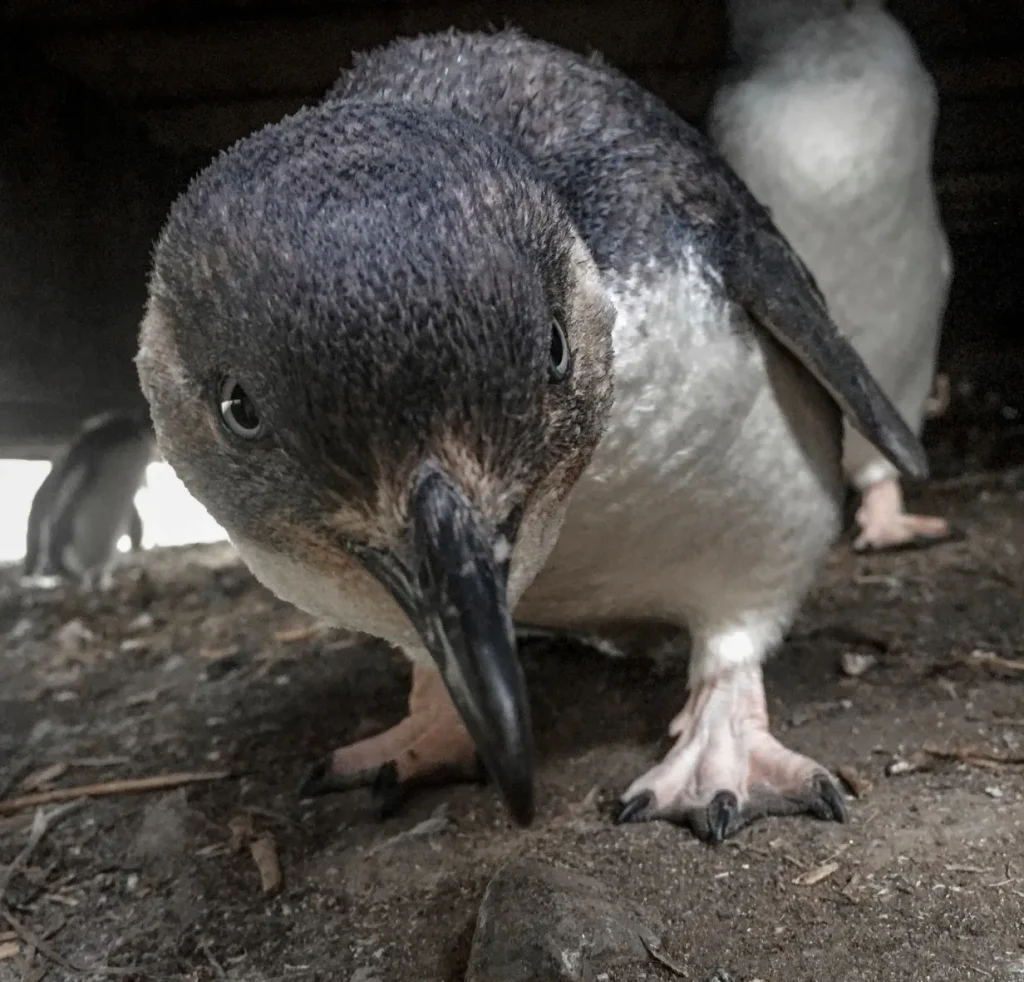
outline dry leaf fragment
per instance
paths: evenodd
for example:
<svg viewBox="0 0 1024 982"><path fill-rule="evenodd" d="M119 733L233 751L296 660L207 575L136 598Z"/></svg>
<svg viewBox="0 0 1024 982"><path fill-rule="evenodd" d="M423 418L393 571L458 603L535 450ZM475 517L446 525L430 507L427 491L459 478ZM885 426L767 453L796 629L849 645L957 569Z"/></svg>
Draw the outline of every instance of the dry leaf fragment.
<svg viewBox="0 0 1024 982"><path fill-rule="evenodd" d="M793 880L793 884L803 886L813 886L823 881L837 872L840 867L838 862L834 861L829 861L815 868L802 873Z"/></svg>
<svg viewBox="0 0 1024 982"><path fill-rule="evenodd" d="M276 843L271 833L267 832L250 841L250 852L260 876L262 892L266 895L274 894L282 887L283 879L280 864L276 850Z"/></svg>
<svg viewBox="0 0 1024 982"><path fill-rule="evenodd" d="M276 843L271 833L267 832L257 833L251 815L245 814L231 819L228 824L231 835L229 843L231 850L238 851L244 845L248 845L249 851L260 877L262 892L266 895L276 893L283 885L283 878L276 850Z"/></svg>

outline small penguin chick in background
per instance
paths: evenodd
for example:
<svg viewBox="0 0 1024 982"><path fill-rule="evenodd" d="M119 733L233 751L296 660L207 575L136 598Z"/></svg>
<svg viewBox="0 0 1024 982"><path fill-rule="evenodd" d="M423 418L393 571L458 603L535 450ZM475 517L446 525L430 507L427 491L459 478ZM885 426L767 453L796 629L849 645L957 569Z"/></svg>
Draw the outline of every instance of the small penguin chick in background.
<svg viewBox="0 0 1024 982"><path fill-rule="evenodd" d="M708 135L763 205L814 275L834 318L915 433L920 435L933 381L940 332L952 274L950 250L940 221L932 178L932 148L938 108L935 87L906 32L878 0L728 0L730 39L734 62L713 101L708 118ZM906 514L898 472L869 442L847 425L843 468L860 499L854 548L861 551L927 546L960 536L944 518Z"/></svg>
<svg viewBox="0 0 1024 982"><path fill-rule="evenodd" d="M155 454L155 440L148 414L106 412L86 420L73 441L53 459L51 469L33 498L28 523L24 575L31 578L48 577L82 579L86 584L101 582L115 559L121 536L129 535L133 552L141 549L142 523L133 499L145 481L146 469Z"/></svg>
<svg viewBox="0 0 1024 982"><path fill-rule="evenodd" d="M402 648L413 664L408 716L394 727L338 749L310 776L305 793L476 775L479 756L520 823L534 815L534 749L530 707L513 625L587 636L621 625L671 623L693 635L688 698L670 728L676 746L624 790L619 821L669 819L719 842L762 815L806 813L843 821L843 797L821 764L786 747L770 731L761 662L780 641L841 526L843 412L904 472L922 477L927 466L919 443L831 320L810 275L745 186L695 131L655 97L609 66L511 31L407 38L358 58L327 99L241 141L207 167L176 202L158 242L136 363L164 457L228 534L252 572L271 590L310 612Z"/></svg>

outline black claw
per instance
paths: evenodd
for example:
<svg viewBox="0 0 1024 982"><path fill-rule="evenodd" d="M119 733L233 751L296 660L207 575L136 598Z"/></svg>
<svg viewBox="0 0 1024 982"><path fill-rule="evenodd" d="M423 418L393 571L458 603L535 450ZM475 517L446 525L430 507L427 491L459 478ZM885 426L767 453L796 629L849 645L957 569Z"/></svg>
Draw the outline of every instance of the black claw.
<svg viewBox="0 0 1024 982"><path fill-rule="evenodd" d="M397 768L395 762L388 762L380 768L371 785L371 793L376 805L378 817L383 820L393 817L400 809L407 797L409 789L407 785L399 782Z"/></svg>
<svg viewBox="0 0 1024 982"><path fill-rule="evenodd" d="M388 762L381 767L370 784L378 815L383 820L393 817L416 791L458 783L487 784L490 780L481 758L476 754L471 770L460 767L438 767L428 772L403 781L399 780L397 768L394 762Z"/></svg>
<svg viewBox="0 0 1024 982"><path fill-rule="evenodd" d="M647 820L650 808L654 801L654 794L650 791L644 791L623 803L614 819L615 825L643 821Z"/></svg>
<svg viewBox="0 0 1024 982"><path fill-rule="evenodd" d="M740 814L739 802L734 793L728 791L719 791L707 806L707 818L708 832L710 841L716 844L720 844L735 830Z"/></svg>
<svg viewBox="0 0 1024 982"><path fill-rule="evenodd" d="M848 809L841 793L828 776L820 775L815 780L815 786L820 798L826 807L828 812L823 818L845 824L849 817Z"/></svg>
<svg viewBox="0 0 1024 982"><path fill-rule="evenodd" d="M310 798L317 797L340 790L335 777L331 774L328 762L322 761L311 769L300 786L298 794L300 798Z"/></svg>

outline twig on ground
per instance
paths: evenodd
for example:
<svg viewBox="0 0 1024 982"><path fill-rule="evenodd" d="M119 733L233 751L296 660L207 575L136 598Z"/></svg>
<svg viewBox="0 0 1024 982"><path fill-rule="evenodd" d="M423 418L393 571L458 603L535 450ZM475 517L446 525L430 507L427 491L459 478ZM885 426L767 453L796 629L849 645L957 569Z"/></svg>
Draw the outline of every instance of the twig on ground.
<svg viewBox="0 0 1024 982"><path fill-rule="evenodd" d="M84 800L77 800L49 812L37 811L34 817L28 841L12 862L0 875L0 904L3 903L6 892L15 872L25 866L45 836L62 820L84 804Z"/></svg>
<svg viewBox="0 0 1024 982"><path fill-rule="evenodd" d="M987 751L981 748L969 747L957 748L946 750L927 745L923 749L924 753L934 758L961 762L976 766L988 768L1003 766L1015 766L1024 765L1024 754L1004 754Z"/></svg>
<svg viewBox="0 0 1024 982"><path fill-rule="evenodd" d="M53 948L41 937L19 921L5 908L0 908L0 915L22 940L34 950L62 968L75 974L95 974L95 971L78 966L68 960Z"/></svg>
<svg viewBox="0 0 1024 982"><path fill-rule="evenodd" d="M219 978L226 979L228 978L226 971L214 955L209 941L203 941L200 946L215 973Z"/></svg>
<svg viewBox="0 0 1024 982"><path fill-rule="evenodd" d="M1018 660L1008 659L989 651L976 649L963 659L964 663L973 667L983 668L991 671L1024 674L1024 660Z"/></svg>
<svg viewBox="0 0 1024 982"><path fill-rule="evenodd" d="M684 970L682 969L661 951L660 945L651 944L643 935L640 935L640 939L649 956L656 962L665 968L672 974L679 978L686 978L687 976Z"/></svg>
<svg viewBox="0 0 1024 982"><path fill-rule="evenodd" d="M223 770L207 772L184 772L133 779L123 779L28 794L0 802L0 815L9 815L35 806L79 799L142 793L170 789L189 784L224 780L233 776L232 771Z"/></svg>

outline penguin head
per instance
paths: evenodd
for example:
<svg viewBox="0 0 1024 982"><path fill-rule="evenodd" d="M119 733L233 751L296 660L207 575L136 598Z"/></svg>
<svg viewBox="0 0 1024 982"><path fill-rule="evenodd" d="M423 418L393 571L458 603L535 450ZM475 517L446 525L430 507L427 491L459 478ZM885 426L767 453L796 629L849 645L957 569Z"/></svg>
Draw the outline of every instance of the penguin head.
<svg viewBox="0 0 1024 982"><path fill-rule="evenodd" d="M238 143L203 171L174 205L156 248L137 364L163 456L232 539L256 575L282 597L323 616L433 655L480 751L519 818L532 810L532 742L510 613L555 543L571 490L599 442L611 407L612 309L597 269L559 200L537 179L527 158L467 120L415 106L335 101L305 110Z"/></svg>

